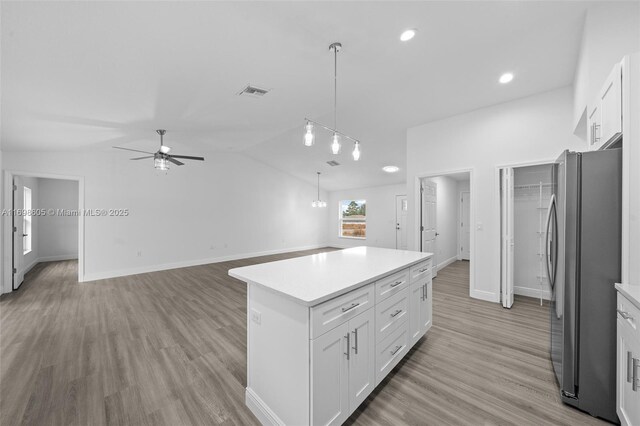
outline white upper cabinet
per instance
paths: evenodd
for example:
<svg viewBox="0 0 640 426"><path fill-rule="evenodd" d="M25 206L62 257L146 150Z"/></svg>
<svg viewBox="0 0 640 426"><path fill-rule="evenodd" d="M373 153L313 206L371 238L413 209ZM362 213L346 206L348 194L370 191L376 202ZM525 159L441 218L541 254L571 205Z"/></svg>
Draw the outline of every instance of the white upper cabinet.
<svg viewBox="0 0 640 426"><path fill-rule="evenodd" d="M605 147L610 143L618 138L622 133L622 69L621 64L616 64L606 80L597 97L589 108L588 113L588 136L589 150L597 150Z"/></svg>

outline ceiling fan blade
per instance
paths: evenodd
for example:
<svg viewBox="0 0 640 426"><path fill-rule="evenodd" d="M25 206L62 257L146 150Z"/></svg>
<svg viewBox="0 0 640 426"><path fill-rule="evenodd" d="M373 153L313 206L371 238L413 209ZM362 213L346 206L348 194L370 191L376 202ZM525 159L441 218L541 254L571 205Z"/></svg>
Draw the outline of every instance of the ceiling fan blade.
<svg viewBox="0 0 640 426"><path fill-rule="evenodd" d="M170 157L177 158L192 160L195 160L204 161L204 157L189 156L179 155L170 155Z"/></svg>
<svg viewBox="0 0 640 426"><path fill-rule="evenodd" d="M168 160L173 163L179 166L183 165L185 164L181 162L172 158L171 156L167 156L167 160Z"/></svg>
<svg viewBox="0 0 640 426"><path fill-rule="evenodd" d="M145 151L139 150L127 148L114 146L113 148L118 149L130 151L139 152L153 155L156 153Z"/></svg>
<svg viewBox="0 0 640 426"><path fill-rule="evenodd" d="M149 155L151 156L146 156L134 158L129 159L131 160L139 160L143 159L154 158L154 155Z"/></svg>

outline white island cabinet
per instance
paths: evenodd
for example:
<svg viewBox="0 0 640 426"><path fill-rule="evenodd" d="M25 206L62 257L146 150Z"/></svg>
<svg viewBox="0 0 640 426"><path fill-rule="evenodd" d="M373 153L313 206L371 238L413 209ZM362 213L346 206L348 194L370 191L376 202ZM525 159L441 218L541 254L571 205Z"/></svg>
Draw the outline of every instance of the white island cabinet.
<svg viewBox="0 0 640 426"><path fill-rule="evenodd" d="M621 425L626 426L640 425L640 286L633 286L621 284L615 284L618 291L617 305L617 412Z"/></svg>
<svg viewBox="0 0 640 426"><path fill-rule="evenodd" d="M338 425L346 420L431 326L431 254L408 251L367 247L358 247L233 269L228 274L247 283L247 373L246 404L263 424L284 425Z"/></svg>

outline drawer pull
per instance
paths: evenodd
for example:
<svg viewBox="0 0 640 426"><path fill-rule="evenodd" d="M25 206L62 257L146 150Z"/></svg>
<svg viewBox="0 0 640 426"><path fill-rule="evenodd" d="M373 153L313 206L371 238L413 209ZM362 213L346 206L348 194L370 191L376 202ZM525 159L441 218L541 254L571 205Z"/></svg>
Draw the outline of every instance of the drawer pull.
<svg viewBox="0 0 640 426"><path fill-rule="evenodd" d="M633 379L633 358L632 353L631 351L627 351L627 377L626 379L628 383L632 383Z"/></svg>
<svg viewBox="0 0 640 426"><path fill-rule="evenodd" d="M633 376L632 381L633 381L632 385L632 389L635 393L638 389L638 383L640 380L638 377L638 369L640 365L640 359L636 358L633 358Z"/></svg>
<svg viewBox="0 0 640 426"><path fill-rule="evenodd" d="M354 303L350 306L346 308L343 307L342 310L343 313L355 308L361 304L359 303Z"/></svg>
<svg viewBox="0 0 640 426"><path fill-rule="evenodd" d="M397 281L389 286L392 288L402 284L403 283L405 282L403 281Z"/></svg>
<svg viewBox="0 0 640 426"><path fill-rule="evenodd" d="M354 337L355 345L353 348L356 355L358 354L358 328L355 328L353 332L354 333Z"/></svg>
<svg viewBox="0 0 640 426"><path fill-rule="evenodd" d="M395 317L401 313L402 311L403 310L399 309L397 310L393 313L390 314L391 317Z"/></svg>
<svg viewBox="0 0 640 426"><path fill-rule="evenodd" d="M344 353L344 355L346 355L347 360L350 360L350 333L348 333L344 336L347 340L347 352Z"/></svg>
<svg viewBox="0 0 640 426"><path fill-rule="evenodd" d="M429 270L429 268L424 268L422 269L421 269L417 272L422 273L423 273Z"/></svg>
<svg viewBox="0 0 640 426"><path fill-rule="evenodd" d="M617 309L617 312L621 315L623 319L628 320L634 320L633 316L631 316L628 312Z"/></svg>
<svg viewBox="0 0 640 426"><path fill-rule="evenodd" d="M390 353L392 356L396 354L402 347L402 345L397 345L394 349L390 351Z"/></svg>

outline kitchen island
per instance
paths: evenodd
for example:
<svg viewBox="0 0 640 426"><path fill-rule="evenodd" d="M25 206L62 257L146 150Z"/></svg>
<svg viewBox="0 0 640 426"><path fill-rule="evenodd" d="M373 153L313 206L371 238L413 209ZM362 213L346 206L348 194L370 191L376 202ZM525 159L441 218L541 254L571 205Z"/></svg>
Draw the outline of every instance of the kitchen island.
<svg viewBox="0 0 640 426"><path fill-rule="evenodd" d="M366 247L348 249L233 269L228 274L247 283L247 375L246 404L262 423L275 425L342 424L432 325L431 300L432 254L409 251Z"/></svg>

